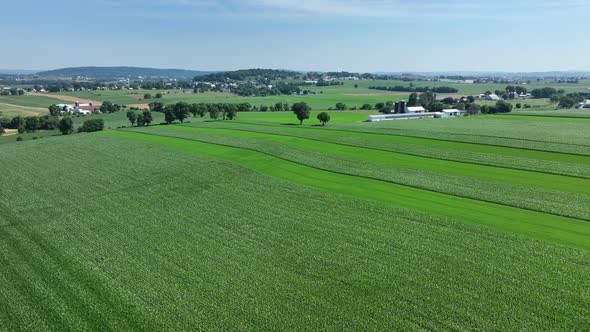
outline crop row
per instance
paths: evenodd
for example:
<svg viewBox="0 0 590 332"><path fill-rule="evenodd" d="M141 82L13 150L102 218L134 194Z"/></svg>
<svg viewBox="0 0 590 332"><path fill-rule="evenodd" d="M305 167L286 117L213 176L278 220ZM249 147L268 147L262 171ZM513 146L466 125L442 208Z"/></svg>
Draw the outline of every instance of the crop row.
<svg viewBox="0 0 590 332"><path fill-rule="evenodd" d="M231 129L298 137L364 148L375 149L437 159L524 170L586 178L590 178L590 157L539 151L533 151L520 149L439 141L432 139L417 138L379 134L372 134L340 130L328 130L305 128L299 128L292 126L283 126L235 123L214 123L207 122L198 124L190 124L193 126Z"/></svg>

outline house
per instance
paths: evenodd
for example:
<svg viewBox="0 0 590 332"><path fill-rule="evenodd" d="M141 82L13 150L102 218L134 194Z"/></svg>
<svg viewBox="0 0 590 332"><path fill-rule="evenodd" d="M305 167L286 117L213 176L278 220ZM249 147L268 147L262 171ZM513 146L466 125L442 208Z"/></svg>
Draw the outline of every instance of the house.
<svg viewBox="0 0 590 332"><path fill-rule="evenodd" d="M427 111L424 107L420 106L411 106L406 108L405 113L426 113Z"/></svg>
<svg viewBox="0 0 590 332"><path fill-rule="evenodd" d="M95 112L97 107L91 103L87 104L82 104L76 101L74 105L66 104L57 104L62 113L73 113L81 115L87 115L92 113Z"/></svg>
<svg viewBox="0 0 590 332"><path fill-rule="evenodd" d="M484 99L487 100L494 101L498 101L502 100L502 98L495 94L488 94L490 95L485 95Z"/></svg>
<svg viewBox="0 0 590 332"><path fill-rule="evenodd" d="M186 94L191 94L195 91L192 89L185 89L182 91Z"/></svg>
<svg viewBox="0 0 590 332"><path fill-rule="evenodd" d="M577 107L577 108L582 109L590 109L590 100L586 100L583 102L578 104Z"/></svg>

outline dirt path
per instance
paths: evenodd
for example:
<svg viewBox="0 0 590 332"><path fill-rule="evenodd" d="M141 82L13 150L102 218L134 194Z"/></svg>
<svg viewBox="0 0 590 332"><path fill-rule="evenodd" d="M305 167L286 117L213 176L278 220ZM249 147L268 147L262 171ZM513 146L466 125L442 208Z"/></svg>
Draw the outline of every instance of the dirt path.
<svg viewBox="0 0 590 332"><path fill-rule="evenodd" d="M98 106L102 104L100 103L102 102L88 99L81 99L77 97L70 96L64 95L52 94L34 93L33 93L29 95L36 96L40 96L52 98L61 100L66 101L75 102L77 101L81 103L93 103L91 104Z"/></svg>
<svg viewBox="0 0 590 332"><path fill-rule="evenodd" d="M14 129L5 129L5 134L4 132L3 136L12 136L18 134L18 130Z"/></svg>
<svg viewBox="0 0 590 332"><path fill-rule="evenodd" d="M149 105L147 104L130 104L126 106L131 107L136 107L140 109L149 109Z"/></svg>

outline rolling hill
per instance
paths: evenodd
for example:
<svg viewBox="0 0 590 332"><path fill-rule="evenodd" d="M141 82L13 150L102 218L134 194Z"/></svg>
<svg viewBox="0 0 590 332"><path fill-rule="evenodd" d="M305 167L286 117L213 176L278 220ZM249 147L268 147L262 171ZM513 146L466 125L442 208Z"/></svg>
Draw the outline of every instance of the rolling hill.
<svg viewBox="0 0 590 332"><path fill-rule="evenodd" d="M76 67L64 68L40 72L37 74L42 77L76 77L78 76L94 78L126 78L149 77L174 78L179 79L190 79L194 77L213 73L210 71L199 71L179 69L164 69L137 67L100 67L91 66L87 67Z"/></svg>

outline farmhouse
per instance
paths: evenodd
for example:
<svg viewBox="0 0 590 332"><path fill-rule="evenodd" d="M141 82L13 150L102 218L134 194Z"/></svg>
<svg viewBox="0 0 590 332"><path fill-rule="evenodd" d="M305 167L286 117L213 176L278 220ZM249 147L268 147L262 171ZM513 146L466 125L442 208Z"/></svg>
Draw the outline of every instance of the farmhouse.
<svg viewBox="0 0 590 332"><path fill-rule="evenodd" d="M483 99L484 98L486 100L494 101L498 101L502 100L502 98L495 94L491 94L487 95L484 95Z"/></svg>
<svg viewBox="0 0 590 332"><path fill-rule="evenodd" d="M87 104L82 104L76 101L74 105L66 104L57 104L56 106L60 109L62 113L73 113L83 115L87 115L92 113L96 111L96 106L91 103Z"/></svg>

